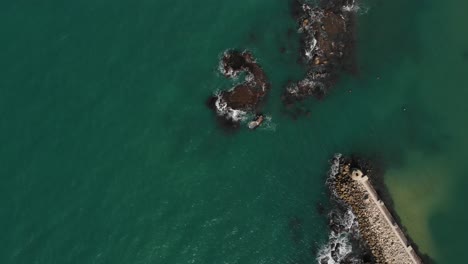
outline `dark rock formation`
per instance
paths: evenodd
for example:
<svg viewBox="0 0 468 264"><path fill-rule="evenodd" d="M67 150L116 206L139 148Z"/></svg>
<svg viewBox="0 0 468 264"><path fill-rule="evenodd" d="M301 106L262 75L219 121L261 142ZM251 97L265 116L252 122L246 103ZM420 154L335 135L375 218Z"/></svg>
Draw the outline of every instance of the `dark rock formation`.
<svg viewBox="0 0 468 264"><path fill-rule="evenodd" d="M299 24L299 30L302 34L301 41L303 48L302 54L306 64L307 70L307 76L302 80L296 83L290 84L283 95L282 99L285 104L291 104L295 102L311 96L321 99L326 95L328 91L337 81L339 72L347 69L352 59L352 55L354 43L354 12L351 11L354 4L354 0L330 0L323 1L316 7L312 7L307 4L300 4L293 9L293 13L296 17Z"/></svg>
<svg viewBox="0 0 468 264"><path fill-rule="evenodd" d="M225 52L220 63L220 72L227 78L234 78L238 76L242 73L246 74L244 82L227 91L223 91L213 96L209 101L210 107L216 111L217 115L224 119L234 126L238 126L238 123L249 114L258 115L261 107L261 103L270 88L267 78L263 70L257 63L251 53L247 51L242 52L231 50Z"/></svg>

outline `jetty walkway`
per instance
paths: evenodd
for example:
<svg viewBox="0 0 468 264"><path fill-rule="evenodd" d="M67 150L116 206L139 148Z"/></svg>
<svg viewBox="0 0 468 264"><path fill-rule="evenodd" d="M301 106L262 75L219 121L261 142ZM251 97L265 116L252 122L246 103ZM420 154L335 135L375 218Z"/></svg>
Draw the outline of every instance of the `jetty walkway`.
<svg viewBox="0 0 468 264"><path fill-rule="evenodd" d="M357 169L351 171L351 177L357 185L354 189L358 195L361 191L362 203L360 206L360 211L357 215L358 222L365 222L364 227L368 229L375 235L373 244L379 248L377 256L377 261L381 263L395 263L422 264L422 261L416 253L401 230L385 205L380 199L375 190L369 181L369 178ZM362 219L365 215L367 219Z"/></svg>

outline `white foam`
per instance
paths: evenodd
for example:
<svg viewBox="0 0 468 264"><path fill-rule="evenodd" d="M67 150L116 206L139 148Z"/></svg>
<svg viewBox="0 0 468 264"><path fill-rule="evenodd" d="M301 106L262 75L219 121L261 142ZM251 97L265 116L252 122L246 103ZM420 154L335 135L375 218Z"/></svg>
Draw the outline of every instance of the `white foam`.
<svg viewBox="0 0 468 264"><path fill-rule="evenodd" d="M289 94L294 94L292 95L298 94L299 90L298 86L294 84L295 85L288 86L286 89Z"/></svg>
<svg viewBox="0 0 468 264"><path fill-rule="evenodd" d="M343 228L337 233L331 232L329 236L328 241L325 245L320 248L316 258L317 262L321 264L325 258L328 264L338 264L346 259L354 263L353 259L349 259L349 255L353 252L353 249L350 241L350 237L353 236L353 232L357 232L357 222L355 216L349 208L344 214L338 214L335 212L331 212L337 214L337 218L333 218L333 220L338 222ZM332 255L332 251L335 251L335 260Z"/></svg>
<svg viewBox="0 0 468 264"><path fill-rule="evenodd" d="M351 4L343 6L342 9L343 12L352 12L360 14L364 14L367 13L368 9L369 8L362 8L362 6L357 4L355 0L353 0Z"/></svg>
<svg viewBox="0 0 468 264"><path fill-rule="evenodd" d="M215 103L216 110L218 115L223 116L225 116L230 119L237 122L243 121L245 120L247 116L247 112L238 109L234 109L230 107L227 106L227 104L220 95L218 92L217 96L217 99Z"/></svg>
<svg viewBox="0 0 468 264"><path fill-rule="evenodd" d="M340 171L340 161L341 163L342 154L340 153L336 153L333 158L332 161L332 165L331 165L327 181L328 183L331 180L335 179L338 174Z"/></svg>
<svg viewBox="0 0 468 264"><path fill-rule="evenodd" d="M228 58L232 55L229 54L229 50L225 50L221 56L220 56L218 68L219 72L228 78L235 78L237 77L239 72L238 71L234 71L233 68L226 65L225 66L224 59L225 57Z"/></svg>
<svg viewBox="0 0 468 264"><path fill-rule="evenodd" d="M305 4L302 5L304 11L307 12L308 15L311 20L316 21L322 21L320 20L324 17L324 13L323 10L316 8L312 8L309 6Z"/></svg>
<svg viewBox="0 0 468 264"><path fill-rule="evenodd" d="M303 86L312 87L316 85L317 83L312 80L308 78L305 78L299 82L299 86Z"/></svg>
<svg viewBox="0 0 468 264"><path fill-rule="evenodd" d="M352 251L352 247L350 244L348 237L346 235L342 235L335 238L330 238L328 244L322 247L319 251L317 258L317 262L321 264L323 263L322 260L326 258L327 260L326 264L338 264L346 258ZM337 251L336 260L332 258L332 245L336 245L334 244L339 243L340 245Z"/></svg>
<svg viewBox="0 0 468 264"><path fill-rule="evenodd" d="M358 11L359 10L359 6L355 5L355 1L353 0L351 4L343 6L342 9L343 11L348 12Z"/></svg>
<svg viewBox="0 0 468 264"><path fill-rule="evenodd" d="M259 128L260 130L265 131L272 131L272 132L276 131L277 124L272 121L272 117L267 115L263 117L265 118L264 119L261 126Z"/></svg>
<svg viewBox="0 0 468 264"><path fill-rule="evenodd" d="M326 264L338 264L345 260L350 261L345 263L360 263L359 260L354 259L350 259L350 255L353 251L350 239L352 237L359 236L358 227L358 223L354 214L348 206L347 212L332 211L329 216L334 222L340 226L339 232L330 231L327 243L325 244L319 249L316 260L320 264L327 259ZM327 184L331 184L336 177L340 172L341 166L342 154L336 153L332 159L327 181ZM335 250L335 259L332 258L332 250ZM334 248L339 244L336 251ZM329 188L333 191L333 188ZM334 192L333 195L337 195Z"/></svg>
<svg viewBox="0 0 468 264"><path fill-rule="evenodd" d="M317 44L317 40L314 38L310 41L309 46L308 50L307 47L305 51L305 55L309 61L310 60L312 59L314 54L313 55L313 51L314 51Z"/></svg>
<svg viewBox="0 0 468 264"><path fill-rule="evenodd" d="M238 73L239 72L235 71L230 67L225 67L225 65L221 59L218 68L218 69L220 73L228 78L233 78L237 77Z"/></svg>
<svg viewBox="0 0 468 264"><path fill-rule="evenodd" d="M299 27L298 31L299 33L303 33L305 31L313 31L312 22L321 21L324 15L323 10L315 8L311 8L308 4L303 4L302 7L303 11L307 14L307 17L308 23L304 23Z"/></svg>
<svg viewBox="0 0 468 264"><path fill-rule="evenodd" d="M245 81L251 83L249 82L254 83L255 76L251 73L249 72L248 71L245 77Z"/></svg>

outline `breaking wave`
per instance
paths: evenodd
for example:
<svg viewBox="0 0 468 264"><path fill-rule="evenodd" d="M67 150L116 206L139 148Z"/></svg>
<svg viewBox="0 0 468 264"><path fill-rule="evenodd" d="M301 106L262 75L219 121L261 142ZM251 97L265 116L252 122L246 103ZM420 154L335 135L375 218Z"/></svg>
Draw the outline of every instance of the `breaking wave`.
<svg viewBox="0 0 468 264"><path fill-rule="evenodd" d="M351 4L345 5L342 8L343 11L346 12L354 12L358 14L364 14L368 12L369 8L363 6L359 4L357 4L355 0L353 0Z"/></svg>
<svg viewBox="0 0 468 264"><path fill-rule="evenodd" d="M217 99L216 98L215 105L217 114L221 116L225 116L230 119L237 122L244 121L246 120L247 116L247 112L229 107L228 107L226 102L221 97L219 92L218 91L215 95Z"/></svg>
<svg viewBox="0 0 468 264"><path fill-rule="evenodd" d="M314 38L313 37L309 44L309 48L308 49L306 48L305 52L305 56L306 56L308 60L312 60L313 58L313 53L317 44L317 40Z"/></svg>
<svg viewBox="0 0 468 264"><path fill-rule="evenodd" d="M356 259L352 256L353 248L351 240L357 231L357 223L355 215L348 209L345 213L336 210L332 211L329 216L330 218L330 225L332 230L329 236L327 244L321 247L319 250L317 258L318 263L323 264L338 264L346 261L346 263L360 263L358 259Z"/></svg>
<svg viewBox="0 0 468 264"><path fill-rule="evenodd" d="M335 179L338 174L340 170L340 166L342 155L341 153L336 153L338 154L335 154L331 162L330 170L328 176L327 181L327 185L330 185L333 180ZM335 197L337 196L335 195L337 194L333 193ZM332 189L331 187L330 189Z"/></svg>
<svg viewBox="0 0 468 264"><path fill-rule="evenodd" d="M329 221L330 233L328 237L328 241L318 251L316 259L318 264L339 264L343 263L354 264L359 264L363 263L362 249L359 245L360 238L357 220L350 207L342 203L338 200L331 184L340 171L342 156L343 155L338 153L333 156L328 176L326 183L330 188L333 197L339 205L328 214Z"/></svg>
<svg viewBox="0 0 468 264"><path fill-rule="evenodd" d="M277 124L272 121L272 117L267 115L267 116L264 117L264 120L262 124L259 128L259 130L266 131L272 131L272 132L276 131Z"/></svg>

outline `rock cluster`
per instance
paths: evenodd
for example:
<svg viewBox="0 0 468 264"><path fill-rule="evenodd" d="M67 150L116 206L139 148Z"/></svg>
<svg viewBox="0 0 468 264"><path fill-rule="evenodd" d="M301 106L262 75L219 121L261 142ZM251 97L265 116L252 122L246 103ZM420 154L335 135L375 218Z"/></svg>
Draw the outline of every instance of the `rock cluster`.
<svg viewBox="0 0 468 264"><path fill-rule="evenodd" d="M406 264L421 263L416 255L417 261L413 260L407 245L403 243L395 231L400 229L394 224L387 220L392 219L388 212L382 213L383 209L378 207L383 205L375 201L372 197L377 197L377 195L373 190L366 187L363 181L356 180L351 177L352 168L350 163L344 161L340 166L338 173L332 177L330 184L332 190L337 197L350 206L357 219L359 231L360 234L370 249L377 263L391 263Z"/></svg>
<svg viewBox="0 0 468 264"><path fill-rule="evenodd" d="M349 56L352 51L354 40L353 26L354 22L354 12L350 11L349 5L354 5L354 0L331 0L329 1L324 1L317 7L312 7L307 4L302 4L298 11L299 32L302 33L303 56L307 65L307 76L302 80L296 83L289 85L283 95L283 102L290 104L310 96L314 96L319 99L323 98L329 89L334 85L337 80L338 74L344 67Z"/></svg>
<svg viewBox="0 0 468 264"><path fill-rule="evenodd" d="M225 52L220 63L220 71L225 77L230 79L238 76L242 73L246 73L244 82L235 86L229 90L222 91L212 97L209 101L211 108L215 110L218 115L226 121L230 122L231 125L235 126L249 114L258 115L260 110L260 104L269 90L270 85L263 70L258 64L251 53L247 51L242 52L231 50Z"/></svg>

